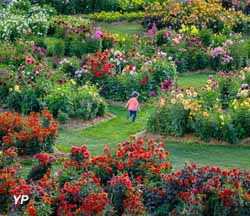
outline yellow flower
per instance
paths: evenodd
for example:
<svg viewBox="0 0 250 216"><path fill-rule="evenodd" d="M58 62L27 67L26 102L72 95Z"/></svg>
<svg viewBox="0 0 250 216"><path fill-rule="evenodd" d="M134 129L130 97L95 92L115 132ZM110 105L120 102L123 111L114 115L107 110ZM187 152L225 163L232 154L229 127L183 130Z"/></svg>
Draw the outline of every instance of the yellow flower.
<svg viewBox="0 0 250 216"><path fill-rule="evenodd" d="M3 151L0 151L0 156L3 155Z"/></svg>
<svg viewBox="0 0 250 216"><path fill-rule="evenodd" d="M20 93L21 92L20 87L19 85L15 85L14 89L16 93L17 92Z"/></svg>
<svg viewBox="0 0 250 216"><path fill-rule="evenodd" d="M71 84L74 85L76 84L75 80L71 79L70 80Z"/></svg>
<svg viewBox="0 0 250 216"><path fill-rule="evenodd" d="M171 103L174 104L176 104L176 99L171 99Z"/></svg>
<svg viewBox="0 0 250 216"><path fill-rule="evenodd" d="M184 97L182 93L179 94L175 97L179 100L180 100Z"/></svg>
<svg viewBox="0 0 250 216"><path fill-rule="evenodd" d="M219 117L220 120L224 121L224 117L225 116L221 115Z"/></svg>
<svg viewBox="0 0 250 216"><path fill-rule="evenodd" d="M210 116L209 115L208 112L203 112L203 116L206 117Z"/></svg>

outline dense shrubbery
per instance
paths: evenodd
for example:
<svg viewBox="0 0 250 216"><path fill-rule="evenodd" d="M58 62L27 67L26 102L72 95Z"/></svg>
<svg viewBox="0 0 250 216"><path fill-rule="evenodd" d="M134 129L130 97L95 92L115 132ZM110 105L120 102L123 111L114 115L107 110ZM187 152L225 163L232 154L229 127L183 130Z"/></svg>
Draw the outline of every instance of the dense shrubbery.
<svg viewBox="0 0 250 216"><path fill-rule="evenodd" d="M105 103L100 97L96 88L87 84L81 87L76 85L75 81L66 78L66 74L62 73L62 74L54 72L53 75L48 71L50 70L46 56L46 49L37 45L32 41L26 42L28 41L19 40L14 44L4 43L0 51L0 57L2 62L0 82L4 84L0 86L0 99L9 109L26 114L30 112L39 112L44 108L49 109L50 112L61 121L64 122L70 117L77 117L85 119L91 119L97 116L102 116L105 112ZM54 56L57 52L59 56L62 54L60 48L50 47ZM69 72L70 67L65 69Z"/></svg>
<svg viewBox="0 0 250 216"><path fill-rule="evenodd" d="M249 137L249 126L248 122L250 117L249 106L250 99L249 88L249 70L248 68L238 74L233 74L229 72L220 72L217 80L211 77L208 81L206 87L200 91L192 89L181 89L173 90L171 94L160 100L160 107L157 107L156 112L151 117L148 123L148 127L150 131L157 132L164 134L176 136L181 136L188 132L192 132L199 136L203 140L208 141L212 138L214 138L232 143L236 143L240 140ZM176 114L178 110L178 116Z"/></svg>
<svg viewBox="0 0 250 216"><path fill-rule="evenodd" d="M32 2L36 3L45 4L49 4L54 7L57 11L58 13L63 14L85 14L103 11L128 11L126 12L138 11L143 10L145 6L149 5L156 0L102 0L73 0L69 1L49 0L35 0ZM156 1L160 2L163 0L158 0Z"/></svg>
<svg viewBox="0 0 250 216"><path fill-rule="evenodd" d="M115 12L107 12L103 11L101 12L88 15L89 19L102 22L112 22L125 21L129 21L129 22L142 19L144 16L144 12L139 11L135 12L126 12L122 13L117 11Z"/></svg>
<svg viewBox="0 0 250 216"><path fill-rule="evenodd" d="M198 167L194 164L186 164L185 168L170 174L171 165L168 161L168 152L164 150L164 144L150 140L146 144L143 139L137 141L132 136L132 140L119 144L117 152L112 153L108 146L104 148L104 154L92 157L86 146L72 148L70 158L65 158L64 167L51 175L51 165L56 159L53 155L40 153L34 157L39 161L32 169L25 180L18 177L18 167L14 165L15 149L9 149L1 153L0 156L10 163L0 171L1 214L11 212L16 214L39 215L68 215L76 213L90 215L150 215L226 215L248 215L250 202L249 187L249 181L250 175L249 171L240 171L236 169L226 170L210 166ZM29 195L29 200L25 204L13 206L13 194L17 195L22 194Z"/></svg>
<svg viewBox="0 0 250 216"><path fill-rule="evenodd" d="M149 6L146 10L144 21L144 26L150 28L154 22L158 28L167 27L174 29L180 29L182 24L190 26L193 25L200 29L205 28L211 29L215 32L220 32L224 29L228 29L232 30L236 32L249 32L249 17L243 14L244 13L240 10L237 11L231 8L223 8L221 1L207 1L203 0L183 1L167 0L161 4L156 2Z"/></svg>
<svg viewBox="0 0 250 216"><path fill-rule="evenodd" d="M22 116L16 113L12 113L8 112L0 114L0 142L1 146L0 147L3 151L12 147L16 147L18 154L23 155L33 155L42 151L46 151L51 152L54 150L54 141L56 137L57 130L57 126L55 121L53 121L52 116L47 110L43 110L41 116L40 114L30 113L30 115L26 117L22 117Z"/></svg>
<svg viewBox="0 0 250 216"><path fill-rule="evenodd" d="M46 35L48 29L49 17L52 12L53 15L53 8L42 8L38 6L32 6L28 0L20 0L18 1L14 1L5 8L1 10L0 15L0 40L6 40L13 41L26 35L32 34L36 35L40 37Z"/></svg>
<svg viewBox="0 0 250 216"><path fill-rule="evenodd" d="M75 83L72 79L67 83L59 83L64 81L62 80L58 80L58 84L53 86L48 94L45 96L44 101L45 105L55 117L57 117L59 121L63 122L69 118L67 117L84 119L86 120L95 118L97 116L103 116L106 110L106 104L103 99L99 96L97 88L94 86L87 85L79 87L75 87Z"/></svg>

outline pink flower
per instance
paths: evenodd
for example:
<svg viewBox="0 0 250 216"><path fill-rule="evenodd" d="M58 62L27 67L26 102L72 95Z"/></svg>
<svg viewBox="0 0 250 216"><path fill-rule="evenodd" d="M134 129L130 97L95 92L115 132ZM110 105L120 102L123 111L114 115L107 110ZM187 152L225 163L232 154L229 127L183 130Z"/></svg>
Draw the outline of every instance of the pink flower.
<svg viewBox="0 0 250 216"><path fill-rule="evenodd" d="M147 35L151 37L155 36L155 35L157 31L157 27L155 23L154 22L151 28L151 29L148 30Z"/></svg>
<svg viewBox="0 0 250 216"><path fill-rule="evenodd" d="M95 40L101 40L103 36L103 35L102 31L98 30L97 29L95 33L94 34L94 36L93 34L91 38Z"/></svg>
<svg viewBox="0 0 250 216"><path fill-rule="evenodd" d="M165 33L164 31L163 38L167 38L171 36L173 34L169 31L166 31Z"/></svg>
<svg viewBox="0 0 250 216"><path fill-rule="evenodd" d="M30 65L34 63L35 61L34 57L32 56L27 56L25 60L25 63L28 65Z"/></svg>

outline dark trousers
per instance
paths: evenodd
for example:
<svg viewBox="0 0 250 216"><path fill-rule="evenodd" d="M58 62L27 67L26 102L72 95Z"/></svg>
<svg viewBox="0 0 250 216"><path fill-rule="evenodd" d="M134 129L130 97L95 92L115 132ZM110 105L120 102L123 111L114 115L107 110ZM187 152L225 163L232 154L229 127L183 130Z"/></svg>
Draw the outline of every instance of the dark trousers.
<svg viewBox="0 0 250 216"><path fill-rule="evenodd" d="M128 118L132 117L132 121L135 122L137 115L137 111L129 110L128 113L129 111L128 116Z"/></svg>

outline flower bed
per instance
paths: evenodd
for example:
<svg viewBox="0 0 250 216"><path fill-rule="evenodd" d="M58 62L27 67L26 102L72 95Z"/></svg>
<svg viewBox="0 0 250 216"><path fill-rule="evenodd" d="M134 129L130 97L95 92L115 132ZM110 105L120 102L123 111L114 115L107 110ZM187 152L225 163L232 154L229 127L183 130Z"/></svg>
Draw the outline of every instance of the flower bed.
<svg viewBox="0 0 250 216"><path fill-rule="evenodd" d="M16 147L18 154L23 155L33 155L39 152L45 151L52 152L54 147L54 142L56 138L57 129L57 125L55 121L53 121L52 116L47 110L43 110L41 115L39 114L32 113L27 117L23 117L16 113L5 112L0 114L0 139L1 149L4 150L8 149L12 147Z"/></svg>
<svg viewBox="0 0 250 216"><path fill-rule="evenodd" d="M106 98L121 101L127 100L130 96L132 91L137 91L141 94L140 99L144 101L157 94L160 90L161 85L168 80L175 80L175 66L165 58L164 52L158 52L154 55L146 56L134 48L130 51L110 50L106 50L103 52L98 52L88 56L86 63L78 70L74 69L73 61L63 61L61 67L62 72L66 73L78 83L83 84L89 81L100 86L100 94ZM72 70L66 69L68 68L72 68Z"/></svg>
<svg viewBox="0 0 250 216"><path fill-rule="evenodd" d="M153 132L169 135L180 136L191 132L196 134L203 140L208 141L212 138L214 138L232 143L236 143L240 140L250 136L249 125L250 112L249 101L250 101L249 94L249 69L247 68L234 75L232 72L220 72L218 75L218 79L215 79L211 76L207 82L207 86L200 91L191 88L187 89L179 89L171 91L171 93L165 97L161 98L156 110L149 120L148 125L148 129Z"/></svg>
<svg viewBox="0 0 250 216"><path fill-rule="evenodd" d="M208 1L202 0L182 1L166 0L161 4L158 2L153 3L153 4L146 8L144 23L145 27L151 27L154 22L156 23L159 28L165 27L169 27L173 29L180 29L182 24L188 25L189 26L194 25L199 29L203 28L207 28L211 29L216 32L221 32L223 29L225 27L237 32L248 31L248 26L249 20L248 16L244 15L242 10L235 10L229 7L225 8L223 5L222 1Z"/></svg>
<svg viewBox="0 0 250 216"><path fill-rule="evenodd" d="M116 152L112 152L108 146L104 148L104 154L92 157L86 146L72 148L70 158L65 159L64 167L52 175L50 171L51 166L56 159L53 155L41 153L35 156L37 162L29 173L27 181L17 176L18 169L14 162L6 164L0 171L0 193L1 213L8 213L33 215L71 215L75 214L94 215L149 215L153 214L162 215L229 215L233 213L237 215L248 215L250 202L250 171L226 170L210 166L199 167L194 164L188 164L181 170L171 173L171 165L168 161L169 153L163 149L164 144L160 142L137 140L133 137L130 141L119 144ZM29 200L22 205L14 205L13 195L17 196L22 194L29 195ZM11 160L15 154L14 148L10 152L4 151L0 156Z"/></svg>

